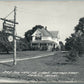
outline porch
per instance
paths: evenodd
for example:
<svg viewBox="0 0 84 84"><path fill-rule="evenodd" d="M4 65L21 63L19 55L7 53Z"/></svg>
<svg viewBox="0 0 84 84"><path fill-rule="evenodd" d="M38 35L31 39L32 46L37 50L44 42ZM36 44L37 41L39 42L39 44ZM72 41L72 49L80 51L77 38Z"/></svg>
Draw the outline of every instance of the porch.
<svg viewBox="0 0 84 84"><path fill-rule="evenodd" d="M34 50L46 50L51 51L57 47L57 43L54 42L49 40L38 40L40 41L35 41L31 42L31 48Z"/></svg>

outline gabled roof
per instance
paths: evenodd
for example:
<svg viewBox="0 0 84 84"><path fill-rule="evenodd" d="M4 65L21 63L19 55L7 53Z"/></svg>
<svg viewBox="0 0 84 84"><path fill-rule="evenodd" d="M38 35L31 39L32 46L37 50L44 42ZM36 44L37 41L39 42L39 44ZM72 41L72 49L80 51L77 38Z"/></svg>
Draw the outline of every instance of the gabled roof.
<svg viewBox="0 0 84 84"><path fill-rule="evenodd" d="M58 35L59 31L49 31L51 34L53 39L54 38L58 38Z"/></svg>
<svg viewBox="0 0 84 84"><path fill-rule="evenodd" d="M51 36L50 32L47 32L49 31L44 28L40 29L38 29L42 34L42 36L48 37L52 37Z"/></svg>
<svg viewBox="0 0 84 84"><path fill-rule="evenodd" d="M47 29L43 28L41 29L37 29L36 32L37 30L40 31L42 34L42 36L55 38L58 38L58 33L60 32L56 31L48 31Z"/></svg>

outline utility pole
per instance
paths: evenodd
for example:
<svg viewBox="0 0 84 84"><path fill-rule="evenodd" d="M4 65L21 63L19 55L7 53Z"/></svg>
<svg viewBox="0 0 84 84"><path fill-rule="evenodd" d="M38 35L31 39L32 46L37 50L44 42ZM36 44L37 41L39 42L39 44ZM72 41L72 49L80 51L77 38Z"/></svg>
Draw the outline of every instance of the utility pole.
<svg viewBox="0 0 84 84"><path fill-rule="evenodd" d="M18 24L18 22L16 22L16 6L15 6L13 11L8 14L5 18L0 18L0 20L1 20L5 21L3 23L3 28L4 32L9 34L13 36L13 38L13 40L11 40L12 37L10 36L9 35L10 39L9 40L10 42L13 41L13 65L16 65L16 37L21 38L18 36L16 36L16 24ZM11 14L14 13L14 21L12 20L5 19ZM10 25L12 24L13 26ZM10 22L11 24L9 24Z"/></svg>
<svg viewBox="0 0 84 84"><path fill-rule="evenodd" d="M14 12L14 25L13 38L13 45L14 49L13 52L14 50L13 59L13 65L16 65L16 23L15 25L16 19L16 7L15 5Z"/></svg>

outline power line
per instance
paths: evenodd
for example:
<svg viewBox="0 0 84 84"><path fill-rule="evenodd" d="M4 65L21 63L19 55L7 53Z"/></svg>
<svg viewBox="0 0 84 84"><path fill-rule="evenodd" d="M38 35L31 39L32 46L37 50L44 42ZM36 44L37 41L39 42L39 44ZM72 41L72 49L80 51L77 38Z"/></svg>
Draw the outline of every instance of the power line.
<svg viewBox="0 0 84 84"><path fill-rule="evenodd" d="M4 18L6 18L15 11L13 10Z"/></svg>

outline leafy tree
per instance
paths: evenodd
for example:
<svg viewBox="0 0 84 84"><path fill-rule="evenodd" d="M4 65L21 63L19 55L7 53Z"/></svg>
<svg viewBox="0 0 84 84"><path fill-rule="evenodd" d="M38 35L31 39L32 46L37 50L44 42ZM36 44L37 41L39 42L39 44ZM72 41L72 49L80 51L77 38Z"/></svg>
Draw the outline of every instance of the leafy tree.
<svg viewBox="0 0 84 84"><path fill-rule="evenodd" d="M75 41L75 37L73 35L68 38L66 38L65 42L66 40L65 46L66 50L71 50L73 48Z"/></svg>
<svg viewBox="0 0 84 84"><path fill-rule="evenodd" d="M66 56L69 58L67 59L74 60L79 56L81 55L79 54L84 53L81 51L84 51L84 46L83 48L84 44L84 18L80 18L79 21L78 25L74 28L75 32L71 34L71 36L67 38L66 37L65 49L70 51L69 56Z"/></svg>
<svg viewBox="0 0 84 84"><path fill-rule="evenodd" d="M65 47L67 50L72 50L73 48L78 51L80 51L81 46L81 42L84 41L80 39L83 38L84 30L84 18L80 18L79 21L78 25L74 28L75 32L71 34L72 35L68 38L66 38L65 42L66 40Z"/></svg>
<svg viewBox="0 0 84 84"><path fill-rule="evenodd" d="M9 34L5 33L2 31L0 31L0 51L3 51L1 52L6 51L8 54L10 50L13 50L12 42L11 44L8 40L8 38Z"/></svg>
<svg viewBox="0 0 84 84"><path fill-rule="evenodd" d="M79 21L78 25L75 27L75 32L78 32L80 30L83 34L84 32L84 17L82 18L80 18Z"/></svg>

